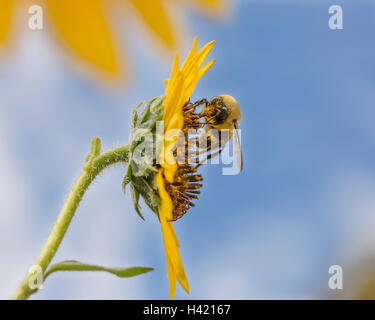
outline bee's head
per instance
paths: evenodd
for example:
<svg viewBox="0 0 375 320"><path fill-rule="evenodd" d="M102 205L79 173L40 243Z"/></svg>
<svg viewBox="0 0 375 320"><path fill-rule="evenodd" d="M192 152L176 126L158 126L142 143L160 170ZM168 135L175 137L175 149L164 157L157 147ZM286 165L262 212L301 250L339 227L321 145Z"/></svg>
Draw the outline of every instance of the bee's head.
<svg viewBox="0 0 375 320"><path fill-rule="evenodd" d="M223 104L228 109L229 113L229 117L231 121L235 120L238 122L240 122L242 118L242 115L239 106L237 102L232 96L228 95L219 95L218 98L220 98Z"/></svg>
<svg viewBox="0 0 375 320"><path fill-rule="evenodd" d="M235 121L239 122L242 118L241 112L237 102L232 96L228 95L219 95L212 98L207 104L205 110L206 118L209 119L209 123L215 126L221 125L224 126L229 126Z"/></svg>

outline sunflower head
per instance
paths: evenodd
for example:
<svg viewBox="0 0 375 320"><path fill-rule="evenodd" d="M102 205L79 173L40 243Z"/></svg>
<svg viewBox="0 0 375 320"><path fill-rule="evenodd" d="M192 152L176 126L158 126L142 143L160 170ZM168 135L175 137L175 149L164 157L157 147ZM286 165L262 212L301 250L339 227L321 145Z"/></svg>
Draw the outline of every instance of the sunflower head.
<svg viewBox="0 0 375 320"><path fill-rule="evenodd" d="M175 221L183 216L194 204L192 200L197 199L201 188L202 175L197 173L196 159L192 155L199 155L199 150L196 149L197 145L188 143L190 130L199 130L203 125L200 120L203 116L195 110L194 105L187 101L183 108L183 127L176 142L172 153L174 164L164 163L162 150L164 142L164 123L163 119L164 109L163 103L165 99L165 95L151 99L146 103L141 103L134 108L131 121L131 134L129 156L126 173L123 182L123 191L128 184L137 214L143 219L140 209L139 201L141 196L152 211L159 216L159 207L161 203L160 197L164 198L165 192L159 192L157 174L164 171L163 167L172 168L174 175L173 181L168 181L165 177L164 172L160 175L163 177L165 190L172 203L172 217L168 221ZM137 112L143 106L142 112ZM175 165L177 169L173 170Z"/></svg>
<svg viewBox="0 0 375 320"><path fill-rule="evenodd" d="M130 156L126 174L123 184L124 189L129 184L136 211L143 220L138 203L141 195L145 202L158 217L161 224L167 263L170 295L171 300L176 292L176 279L188 293L189 287L187 279L179 252L179 244L172 223L182 217L194 205L192 201L198 198L200 192L202 176L196 172L199 167L194 159L199 152L196 144L189 143L191 130L197 130L202 128L204 115L196 110L198 105L190 102L190 97L198 81L214 64L214 60L202 66L215 42L208 43L198 51L197 46L197 38L195 38L193 46L184 63L179 67L179 57L175 56L170 79L166 81L166 91L165 95L151 100L146 104L143 111L138 115L138 110L143 104L138 105L133 112L130 148Z"/></svg>

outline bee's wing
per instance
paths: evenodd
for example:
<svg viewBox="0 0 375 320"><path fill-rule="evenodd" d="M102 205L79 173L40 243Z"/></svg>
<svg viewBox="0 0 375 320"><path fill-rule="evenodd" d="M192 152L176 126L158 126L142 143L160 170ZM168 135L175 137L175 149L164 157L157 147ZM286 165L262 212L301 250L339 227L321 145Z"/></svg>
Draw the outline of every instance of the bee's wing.
<svg viewBox="0 0 375 320"><path fill-rule="evenodd" d="M237 167L242 171L243 167L243 160L241 148L241 144L238 129L239 129L238 125L237 120L233 120L234 129L233 132L234 137L233 140L234 149L236 160Z"/></svg>

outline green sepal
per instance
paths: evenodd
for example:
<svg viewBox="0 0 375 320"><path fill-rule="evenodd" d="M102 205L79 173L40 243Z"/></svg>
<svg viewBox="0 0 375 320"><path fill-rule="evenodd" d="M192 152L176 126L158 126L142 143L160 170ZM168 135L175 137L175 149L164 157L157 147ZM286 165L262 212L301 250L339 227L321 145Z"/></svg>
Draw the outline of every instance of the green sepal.
<svg viewBox="0 0 375 320"><path fill-rule="evenodd" d="M150 184L145 178L141 177L133 177L132 182L132 183L134 187L139 193L143 198L148 207L155 213L157 214L158 212L158 207L160 204L160 199L156 193L156 190L153 189Z"/></svg>
<svg viewBox="0 0 375 320"><path fill-rule="evenodd" d="M132 116L131 126L132 132L133 130L136 126L138 119L138 115L137 110L145 103L143 102L140 103L133 109Z"/></svg>
<svg viewBox="0 0 375 320"><path fill-rule="evenodd" d="M131 166L131 162L129 162L127 168L127 172L125 176L124 177L122 184L122 189L124 194L126 194L126 186L131 182L132 170Z"/></svg>
<svg viewBox="0 0 375 320"><path fill-rule="evenodd" d="M130 184L130 192L132 200L134 204L134 207L136 212L139 216L141 219L145 221L145 219L142 214L140 210L141 210L141 208L139 204L140 196L139 192L135 189L133 184Z"/></svg>
<svg viewBox="0 0 375 320"><path fill-rule="evenodd" d="M100 155L101 151L101 139L98 137L94 137L91 143L91 147L90 152L86 157L85 161L86 161L84 168L86 170L87 170L91 163L96 157Z"/></svg>
<svg viewBox="0 0 375 320"><path fill-rule="evenodd" d="M141 195L144 201L151 210L158 215L158 207L161 203L157 193L156 176L157 171L156 162L160 148L158 148L163 141L163 137L158 136L156 130L156 123L163 118L165 95L150 99L146 104L143 102L137 105L133 111L130 140L130 153L127 171L122 184L124 193L127 185L129 185L132 198L135 210L140 217L144 220L139 202ZM138 110L144 105L143 109L138 115ZM148 148L152 148L152 159L150 159L151 153Z"/></svg>

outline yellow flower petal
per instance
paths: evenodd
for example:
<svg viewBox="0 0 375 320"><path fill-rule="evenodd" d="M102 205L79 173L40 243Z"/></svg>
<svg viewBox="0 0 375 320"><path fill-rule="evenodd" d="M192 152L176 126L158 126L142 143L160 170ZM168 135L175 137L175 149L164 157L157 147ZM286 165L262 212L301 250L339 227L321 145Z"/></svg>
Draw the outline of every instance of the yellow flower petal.
<svg viewBox="0 0 375 320"><path fill-rule="evenodd" d="M201 48L197 55L197 63L198 67L202 67L201 66L209 54L213 47L215 43L215 40L213 40Z"/></svg>
<svg viewBox="0 0 375 320"><path fill-rule="evenodd" d="M164 102L164 113L163 117L165 128L170 127L169 122L172 117L176 114L179 114L183 118L182 109L182 105L181 107L183 97L184 81L182 73L178 70L173 78L168 82L168 86L166 90L166 98Z"/></svg>
<svg viewBox="0 0 375 320"><path fill-rule="evenodd" d="M175 235L172 223L167 221L164 217L160 220L162 229L164 244L167 260L168 275L170 282L170 288L175 289L175 287L171 286L171 280L175 282L176 278L185 291L189 294L189 286L181 258L179 253L178 248L176 241L177 239ZM174 293L170 292L170 295L173 299Z"/></svg>
<svg viewBox="0 0 375 320"><path fill-rule="evenodd" d="M172 300L174 297L176 289L176 276L172 262L170 258L167 254L167 251L166 253L167 268L167 272L169 283L170 300Z"/></svg>
<svg viewBox="0 0 375 320"><path fill-rule="evenodd" d="M1 0L0 5L0 44L5 43L7 39L9 32L11 23L11 19L13 14L14 4L14 0Z"/></svg>
<svg viewBox="0 0 375 320"><path fill-rule="evenodd" d="M171 199L169 195L165 189L165 185L163 175L163 171L161 170L160 169L156 177L156 181L158 188L159 196L161 200L161 204L159 207L159 216L161 221L162 219L163 218L169 220L171 220L173 217L172 213L173 207Z"/></svg>
<svg viewBox="0 0 375 320"><path fill-rule="evenodd" d="M172 48L176 46L176 39L173 30L171 21L171 17L169 17L161 0L130 0L139 13L143 19L142 19L149 27L164 43L167 47Z"/></svg>
<svg viewBox="0 0 375 320"><path fill-rule="evenodd" d="M204 76L204 75L214 64L216 60L214 59L212 60L202 67L199 71L199 79Z"/></svg>
<svg viewBox="0 0 375 320"><path fill-rule="evenodd" d="M176 163L172 164L165 163L163 166L165 170L165 179L170 183L172 183L174 181L175 175L176 170L177 172L178 166Z"/></svg>
<svg viewBox="0 0 375 320"><path fill-rule="evenodd" d="M176 246L177 246L178 249L180 246L179 242L175 233L175 231L173 227L173 224L172 223L168 223L167 225L169 229L169 233L171 234Z"/></svg>
<svg viewBox="0 0 375 320"><path fill-rule="evenodd" d="M191 64L197 52L197 43L198 39L197 36L195 36L192 47L187 57L181 67L181 71L184 72L188 68L189 64Z"/></svg>
<svg viewBox="0 0 375 320"><path fill-rule="evenodd" d="M179 114L181 113L180 112L172 114L170 119L167 123L167 125L165 128L165 132L169 132L175 129L180 130L182 129L184 121L183 119L183 115ZM176 137L178 132L176 130Z"/></svg>
<svg viewBox="0 0 375 320"><path fill-rule="evenodd" d="M104 15L101 0L66 0L62 1L50 0L46 0L48 9L53 22L64 41L79 57L94 65L112 77L116 77L120 75L120 68L112 33Z"/></svg>

